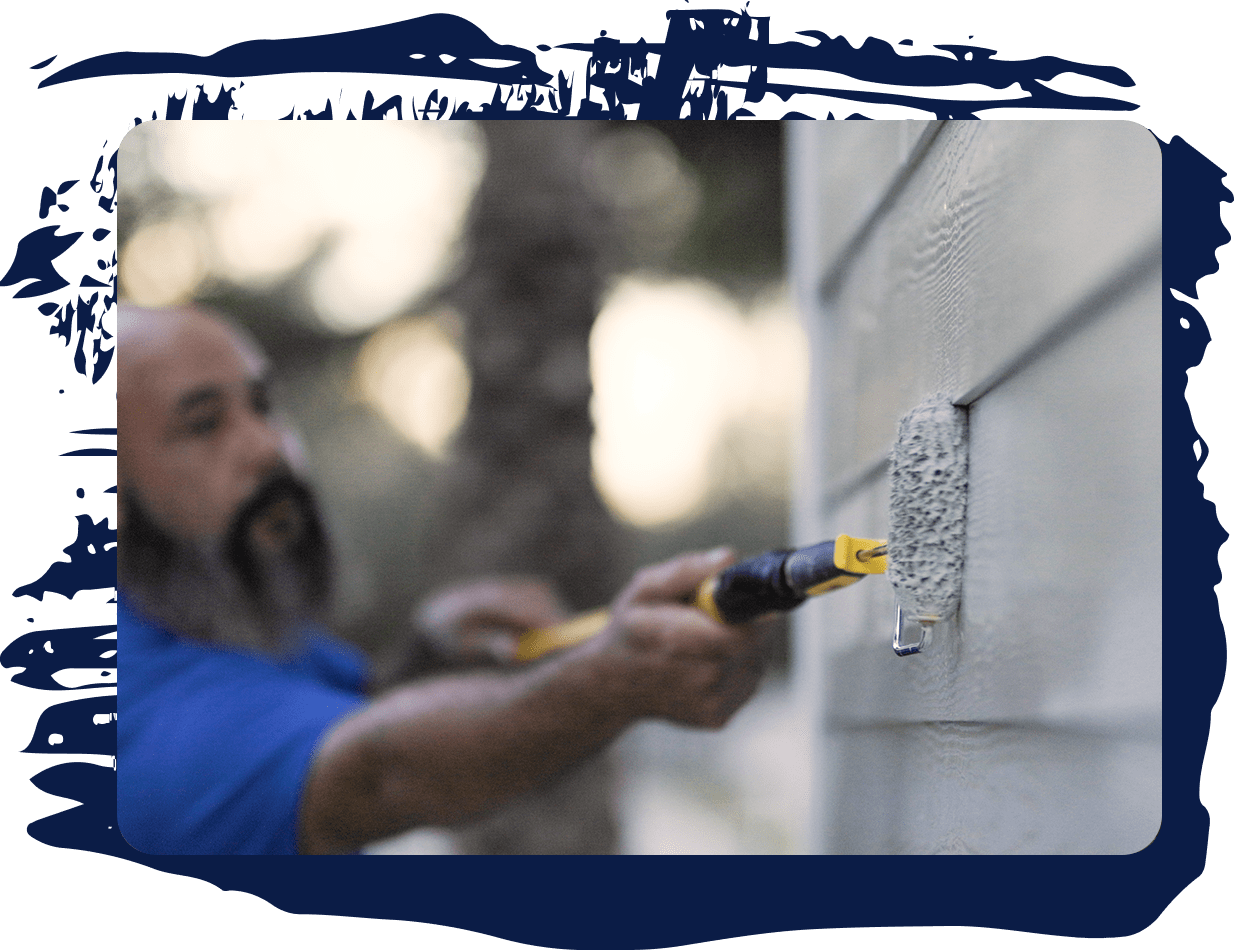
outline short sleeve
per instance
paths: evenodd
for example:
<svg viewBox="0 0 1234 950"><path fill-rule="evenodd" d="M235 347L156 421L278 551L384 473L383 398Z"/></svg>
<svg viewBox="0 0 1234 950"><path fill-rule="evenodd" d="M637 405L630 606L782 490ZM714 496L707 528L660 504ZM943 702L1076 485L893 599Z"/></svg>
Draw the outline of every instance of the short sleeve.
<svg viewBox="0 0 1234 950"><path fill-rule="evenodd" d="M137 850L159 854L295 854L299 803L313 755L326 730L365 703L356 689L343 688L346 676L321 677L319 661L279 664L267 658L180 640L121 609L118 636L118 738L117 771L119 830ZM326 660L340 674L337 654Z"/></svg>

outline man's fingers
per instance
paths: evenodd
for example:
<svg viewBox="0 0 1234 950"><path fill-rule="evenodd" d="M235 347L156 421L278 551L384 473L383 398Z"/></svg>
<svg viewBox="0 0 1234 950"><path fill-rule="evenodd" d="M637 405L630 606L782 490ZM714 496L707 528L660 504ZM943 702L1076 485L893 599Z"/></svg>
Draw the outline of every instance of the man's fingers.
<svg viewBox="0 0 1234 950"><path fill-rule="evenodd" d="M556 624L565 619L565 613L552 590L541 582L527 580L503 579L470 582L438 593L425 604L419 614L420 623L429 629L457 634L469 630L501 629L520 630Z"/></svg>
<svg viewBox="0 0 1234 950"><path fill-rule="evenodd" d="M694 725L718 727L752 694L761 674L760 646L763 638L760 626L723 624L689 602L703 581L734 563L733 552L723 548L707 552L688 554L640 571L617 599L609 626L599 643L612 651L619 664L628 664L628 675L646 715Z"/></svg>
<svg viewBox="0 0 1234 950"><path fill-rule="evenodd" d="M679 658L727 659L742 649L742 640L738 630L720 624L706 614L696 608L682 604L660 604L653 606L632 606L626 616L627 633L639 647L665 652Z"/></svg>
<svg viewBox="0 0 1234 950"><path fill-rule="evenodd" d="M683 600L693 595L704 580L733 563L735 558L729 548L718 548L711 551L685 554L671 560L642 570L636 575L629 589L630 601L640 603L669 602Z"/></svg>

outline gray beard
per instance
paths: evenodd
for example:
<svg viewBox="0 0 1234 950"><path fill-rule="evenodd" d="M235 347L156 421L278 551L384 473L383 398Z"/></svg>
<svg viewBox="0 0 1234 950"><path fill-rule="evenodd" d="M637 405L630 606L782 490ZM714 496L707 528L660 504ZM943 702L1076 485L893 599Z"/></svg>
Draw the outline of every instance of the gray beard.
<svg viewBox="0 0 1234 950"><path fill-rule="evenodd" d="M124 514L117 544L119 589L137 610L176 634L204 642L282 657L298 652L307 625L327 621L332 573L330 551L313 495L305 484L284 471L267 481L237 513L225 538L217 545L196 544L177 537L159 525L132 489L121 489L120 501ZM297 536L278 551L263 550L254 540L253 522L279 502L293 504L300 526Z"/></svg>

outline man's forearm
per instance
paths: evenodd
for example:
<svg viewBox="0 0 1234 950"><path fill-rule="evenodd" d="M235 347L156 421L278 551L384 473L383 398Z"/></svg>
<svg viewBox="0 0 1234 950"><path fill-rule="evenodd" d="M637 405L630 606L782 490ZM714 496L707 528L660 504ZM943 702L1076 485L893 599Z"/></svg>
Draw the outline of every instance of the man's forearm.
<svg viewBox="0 0 1234 950"><path fill-rule="evenodd" d="M620 700L621 689L606 676L603 654L580 649L524 671L449 676L392 689L361 711L345 719L326 735L315 757L301 809L300 846L301 853L353 851L364 844L417 825L440 825L459 821L494 806L534 786L604 746L641 713Z"/></svg>

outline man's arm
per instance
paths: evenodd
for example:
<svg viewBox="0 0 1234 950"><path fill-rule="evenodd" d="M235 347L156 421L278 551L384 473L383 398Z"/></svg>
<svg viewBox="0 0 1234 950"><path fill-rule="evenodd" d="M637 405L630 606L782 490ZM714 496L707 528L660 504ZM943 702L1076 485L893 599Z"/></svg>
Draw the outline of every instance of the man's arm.
<svg viewBox="0 0 1234 950"><path fill-rule="evenodd" d="M648 716L714 728L723 725L752 692L762 671L759 637L748 628L725 626L682 602L703 579L732 561L728 554L684 556L638 573L616 601L609 627L594 639L524 670L450 677L396 688L337 724L324 738L312 764L301 804L299 846L301 853L346 852L416 825L452 823L474 815L535 786L603 747L634 721Z"/></svg>

